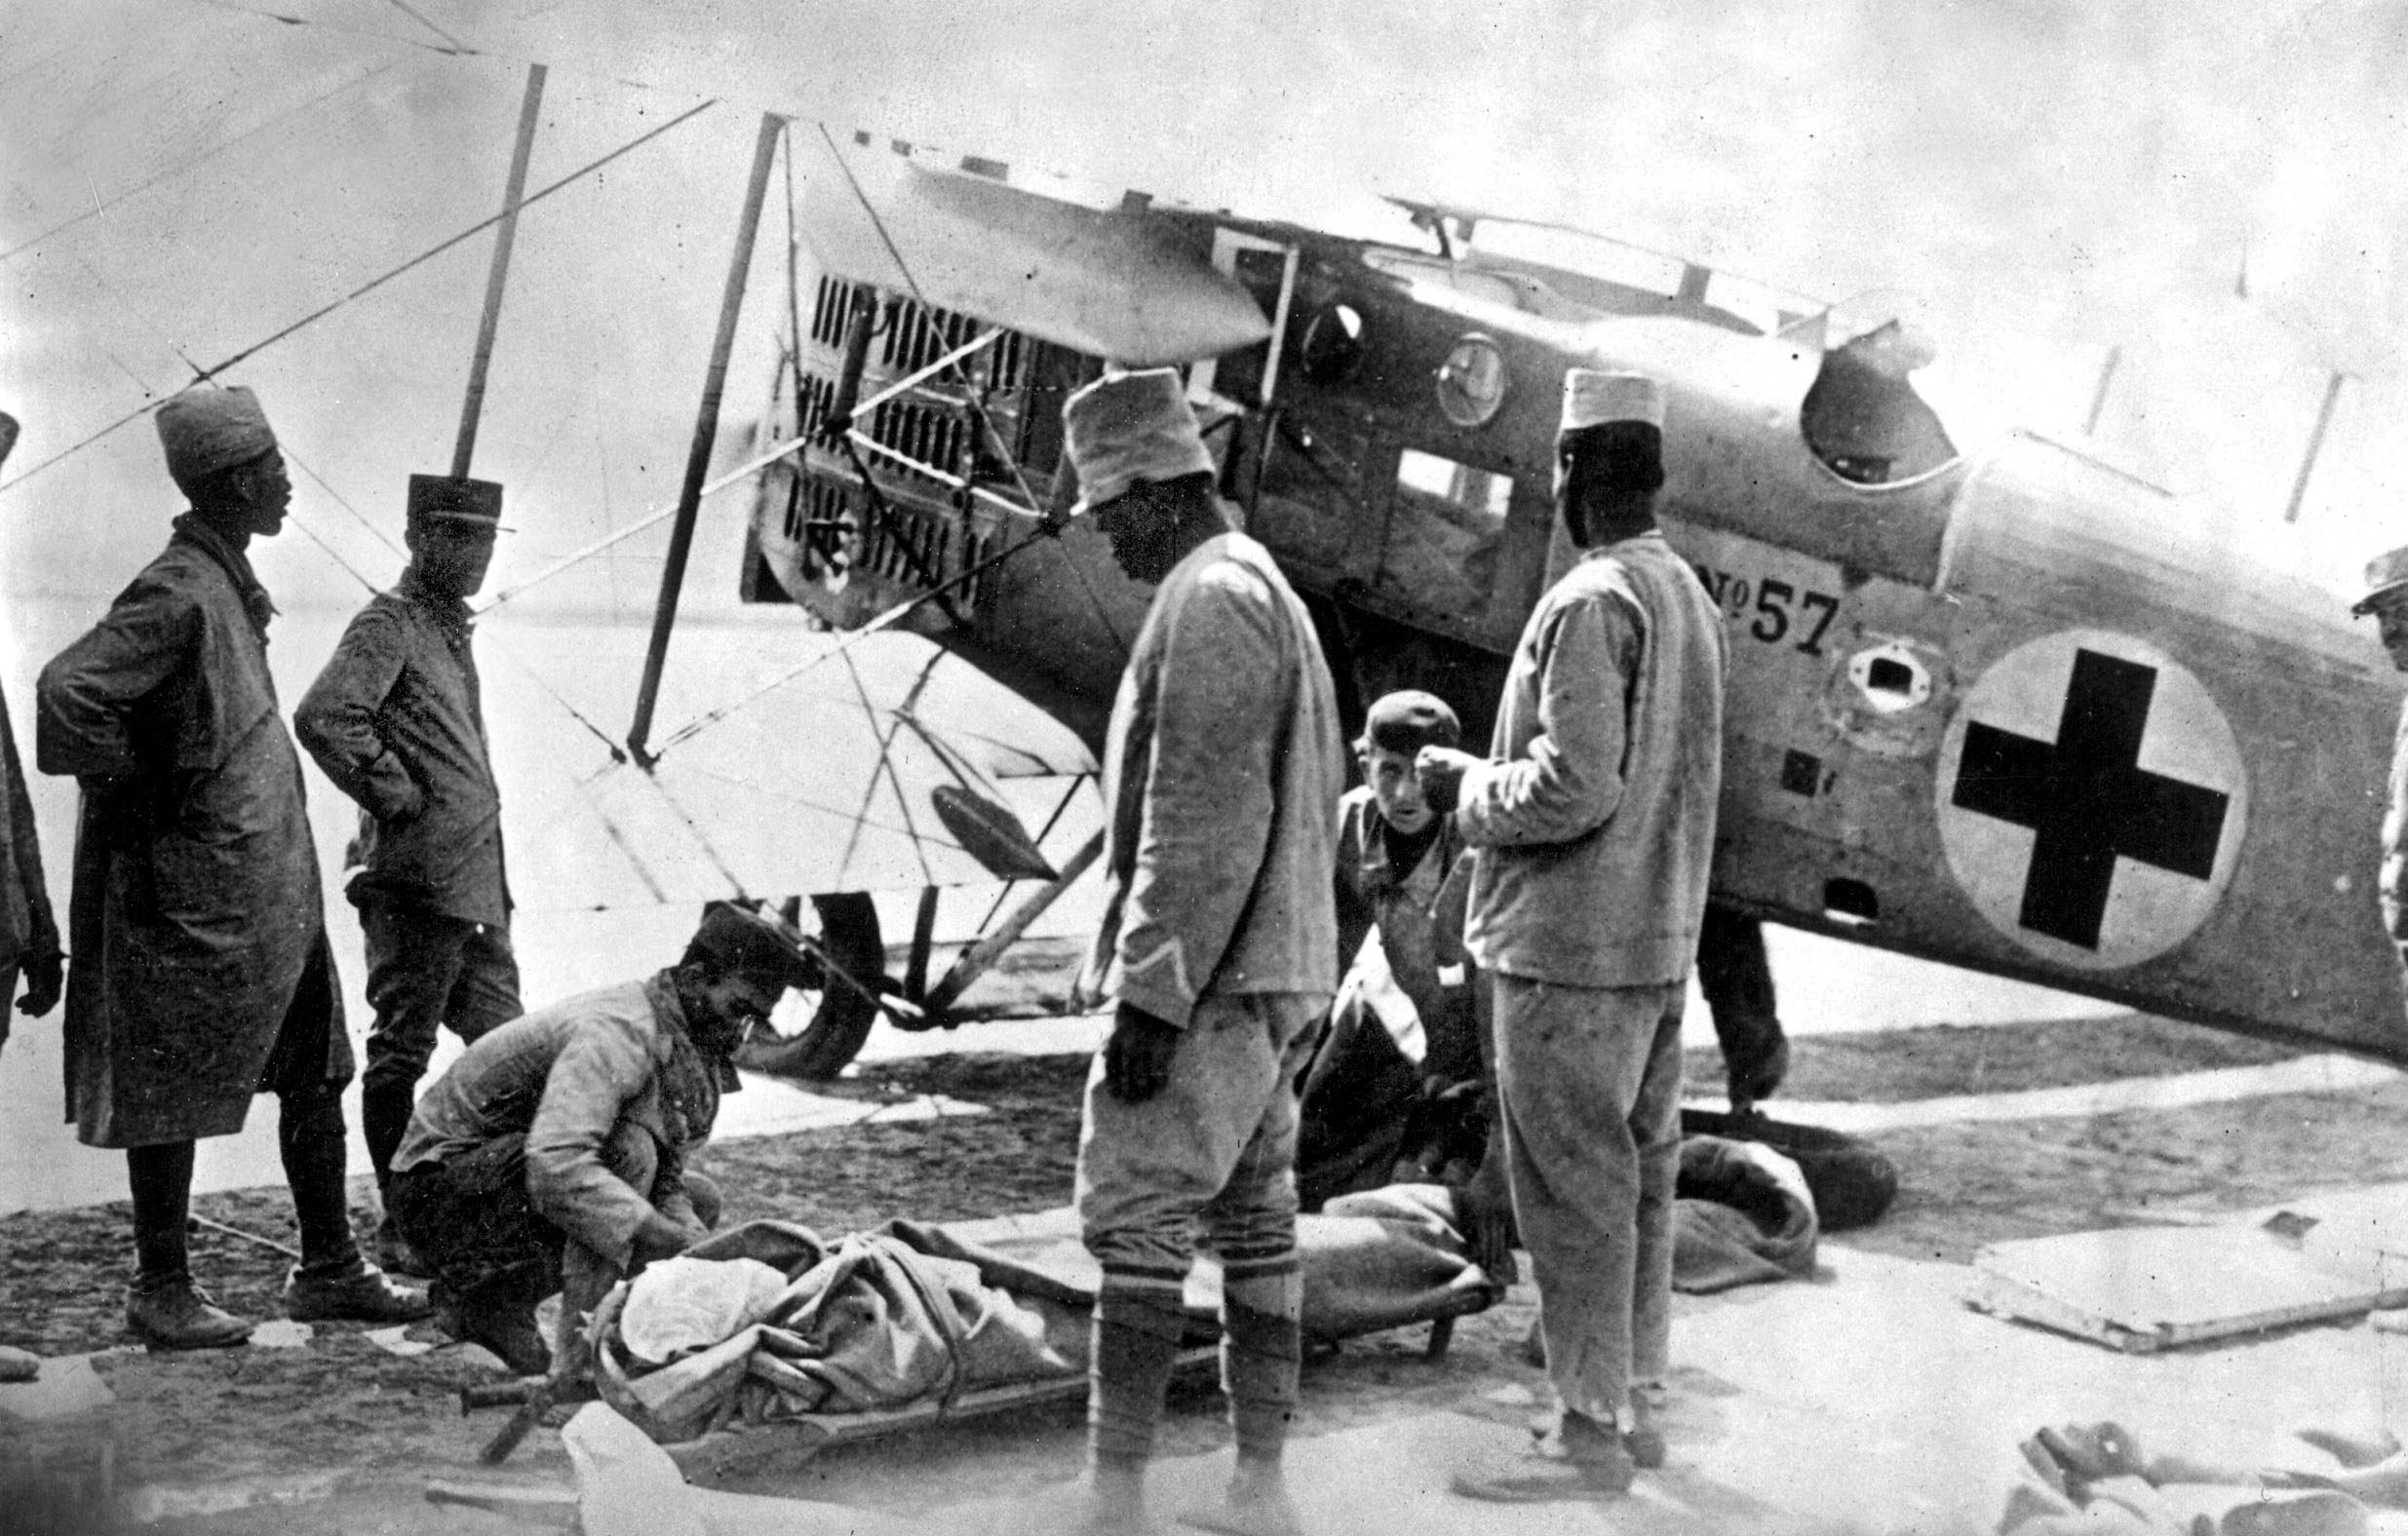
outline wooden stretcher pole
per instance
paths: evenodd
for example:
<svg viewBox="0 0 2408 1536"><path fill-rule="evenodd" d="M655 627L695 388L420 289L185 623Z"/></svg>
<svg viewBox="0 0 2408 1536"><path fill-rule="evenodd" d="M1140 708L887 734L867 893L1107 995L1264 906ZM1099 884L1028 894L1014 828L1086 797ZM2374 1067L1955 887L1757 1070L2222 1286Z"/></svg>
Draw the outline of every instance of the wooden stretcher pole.
<svg viewBox="0 0 2408 1536"><path fill-rule="evenodd" d="M652 761L646 746L668 645L715 441L726 370L754 251L759 217L778 141L787 121L774 113L762 114L747 192L723 291L722 302L667 557L636 709L627 743L640 765Z"/></svg>
<svg viewBox="0 0 2408 1536"><path fill-rule="evenodd" d="M515 236L547 72L545 64L533 63L529 67L511 167L508 174L502 218L498 224L482 317L451 464L450 478L461 480L469 476Z"/></svg>

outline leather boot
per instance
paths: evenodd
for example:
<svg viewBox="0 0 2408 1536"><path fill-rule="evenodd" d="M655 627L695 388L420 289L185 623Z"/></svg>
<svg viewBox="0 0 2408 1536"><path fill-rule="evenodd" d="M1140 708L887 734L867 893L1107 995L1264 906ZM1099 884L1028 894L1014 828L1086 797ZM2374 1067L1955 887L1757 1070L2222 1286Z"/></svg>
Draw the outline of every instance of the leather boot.
<svg viewBox="0 0 2408 1536"><path fill-rule="evenodd" d="M551 1373L553 1356L535 1323L534 1305L523 1285L507 1281L486 1284L447 1304L446 1322L450 1332L461 1342L477 1344L493 1354L514 1376L542 1376Z"/></svg>
<svg viewBox="0 0 2408 1536"><path fill-rule="evenodd" d="M294 1322L348 1321L392 1325L417 1322L427 1317L432 1309L423 1290L399 1286L376 1267L361 1260L351 1273L328 1277L312 1277L297 1267L290 1272L283 1292L287 1316Z"/></svg>
<svg viewBox="0 0 2408 1536"><path fill-rule="evenodd" d="M153 1350L186 1350L246 1345L255 1325L216 1307L209 1295L185 1275L159 1281L138 1281L127 1290L126 1321L128 1328Z"/></svg>
<svg viewBox="0 0 2408 1536"><path fill-rule="evenodd" d="M399 1230L388 1212L379 1222L371 1238L370 1256L373 1263L390 1275L431 1278L436 1274L435 1268Z"/></svg>

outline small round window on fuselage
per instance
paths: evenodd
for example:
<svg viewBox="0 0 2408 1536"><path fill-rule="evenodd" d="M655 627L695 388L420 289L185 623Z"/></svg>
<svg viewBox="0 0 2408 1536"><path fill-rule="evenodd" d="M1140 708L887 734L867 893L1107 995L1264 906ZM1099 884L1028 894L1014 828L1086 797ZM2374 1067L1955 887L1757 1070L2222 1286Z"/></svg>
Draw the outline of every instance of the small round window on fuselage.
<svg viewBox="0 0 2408 1536"><path fill-rule="evenodd" d="M1496 343L1485 335L1469 334L1458 340L1435 374L1438 401L1448 419L1459 427L1480 427L1494 418L1503 403L1508 382L1505 362Z"/></svg>

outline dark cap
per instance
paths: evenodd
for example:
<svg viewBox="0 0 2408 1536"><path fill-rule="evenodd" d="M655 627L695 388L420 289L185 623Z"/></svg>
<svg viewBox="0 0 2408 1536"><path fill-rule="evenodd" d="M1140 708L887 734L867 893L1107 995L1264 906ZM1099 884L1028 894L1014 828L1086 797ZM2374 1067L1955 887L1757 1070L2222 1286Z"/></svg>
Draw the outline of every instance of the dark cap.
<svg viewBox="0 0 2408 1536"><path fill-rule="evenodd" d="M1455 748L1460 744L1460 725L1454 710L1436 696L1420 690L1404 690L1383 695L1371 706L1357 749L1376 748L1411 756L1424 746Z"/></svg>
<svg viewBox="0 0 2408 1536"><path fill-rule="evenodd" d="M2399 597L2408 586L2408 546L2377 556L2365 569L2366 594L2350 608L2353 615L2367 614L2386 602Z"/></svg>
<svg viewBox="0 0 2408 1536"><path fill-rule="evenodd" d="M737 973L776 988L809 985L818 979L817 965L801 946L801 936L784 923L732 902L716 902L706 905L702 921L688 944L684 958L708 957L726 972Z"/></svg>
<svg viewBox="0 0 2408 1536"><path fill-rule="evenodd" d="M501 531L499 523L503 502L503 486L497 481L414 474L409 477L407 507L407 521L413 526L431 522L443 522L495 532Z"/></svg>

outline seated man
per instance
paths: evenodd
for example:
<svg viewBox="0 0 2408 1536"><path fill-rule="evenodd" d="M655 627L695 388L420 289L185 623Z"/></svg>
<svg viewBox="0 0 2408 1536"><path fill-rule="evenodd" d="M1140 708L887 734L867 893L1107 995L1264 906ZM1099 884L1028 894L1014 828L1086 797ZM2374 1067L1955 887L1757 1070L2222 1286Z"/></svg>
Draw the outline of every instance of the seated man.
<svg viewBox="0 0 2408 1536"><path fill-rule="evenodd" d="M456 1337L485 1346L521 1375L546 1373L550 1358L532 1318L534 1303L554 1290L563 1290L561 1342L569 1347L582 1318L625 1273L688 1248L717 1214L717 1195L683 1162L711 1134L721 1093L738 1088L732 1060L749 1028L771 1011L784 989L813 975L790 932L735 904L713 903L678 965L647 978L591 991L508 1022L480 1037L419 1100L393 1163L392 1210L402 1234L431 1262L439 1302Z"/></svg>
<svg viewBox="0 0 2408 1536"><path fill-rule="evenodd" d="M1350 965L1303 1084L1297 1172L1301 1205L1308 1211L1342 1194L1403 1181L1463 1182L1480 1161L1487 1134L1481 1111L1487 1070L1475 988L1461 941L1468 874L1454 818L1431 810L1413 777L1414 756L1422 745L1456 746L1460 728L1452 708L1426 692L1403 690L1374 703L1356 746L1366 784L1342 796L1335 881L1341 961ZM1364 954L1365 935L1377 929L1379 951Z"/></svg>

